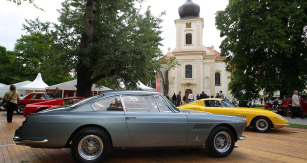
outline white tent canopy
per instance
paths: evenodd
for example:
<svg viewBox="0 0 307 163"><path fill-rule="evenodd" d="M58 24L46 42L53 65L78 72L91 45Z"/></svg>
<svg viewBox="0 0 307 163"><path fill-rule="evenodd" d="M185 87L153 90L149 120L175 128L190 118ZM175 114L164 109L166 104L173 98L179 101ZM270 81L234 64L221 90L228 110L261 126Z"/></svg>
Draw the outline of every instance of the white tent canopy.
<svg viewBox="0 0 307 163"><path fill-rule="evenodd" d="M77 79L70 81L54 85L48 87L45 89L56 89L57 87L61 90L77 90L76 86L77 84ZM101 91L110 90L112 89L102 86L98 87L97 88L95 84L93 84L91 90L92 91Z"/></svg>
<svg viewBox="0 0 307 163"><path fill-rule="evenodd" d="M41 73L38 73L38 74L35 80L32 82L24 86L21 86L20 89L29 90L45 90L46 86L47 87L49 86L42 80Z"/></svg>
<svg viewBox="0 0 307 163"><path fill-rule="evenodd" d="M16 90L18 91L20 95L25 95L26 93L26 91L20 89L20 87L28 84L32 82L29 81L23 81L25 82L13 83L15 84L12 84L16 86ZM0 85L0 97L4 97L4 94L10 89L10 85L6 85L1 87Z"/></svg>
<svg viewBox="0 0 307 163"><path fill-rule="evenodd" d="M147 86L143 84L143 83L139 81L137 84L137 87L142 90L144 91L155 92L155 89ZM126 88L123 82L120 82L120 87L124 89L126 89Z"/></svg>
<svg viewBox="0 0 307 163"><path fill-rule="evenodd" d="M3 87L8 86L2 83L0 83L0 88Z"/></svg>

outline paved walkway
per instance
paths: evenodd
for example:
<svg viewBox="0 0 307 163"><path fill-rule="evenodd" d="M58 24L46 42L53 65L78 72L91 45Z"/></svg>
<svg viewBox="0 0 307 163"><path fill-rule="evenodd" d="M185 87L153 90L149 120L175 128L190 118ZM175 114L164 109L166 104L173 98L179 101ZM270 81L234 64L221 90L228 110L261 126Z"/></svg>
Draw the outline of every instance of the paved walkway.
<svg viewBox="0 0 307 163"><path fill-rule="evenodd" d="M248 138L235 144L240 147L235 149L227 158L214 158L209 155L205 148L198 150L181 151L175 150L167 150L161 151L155 150L143 151L111 150L110 154L106 161L106 163L176 163L246 163L264 163L268 162L272 163L276 162L281 163L301 163L306 162L307 158L306 152L307 150L307 129L284 128L280 129L274 129L267 133L261 133L253 132L252 129L246 129L243 134ZM12 139L14 132L21 124L24 119L23 115L18 115L14 114L13 123L6 123L6 112L0 110L0 163L73 163L74 161L70 153L70 149L50 149L32 148L24 146L17 146ZM302 119L297 119L298 121Z"/></svg>
<svg viewBox="0 0 307 163"><path fill-rule="evenodd" d="M290 124L296 124L307 125L307 118L305 115L305 119L301 119L300 117L294 117L297 119L291 119L291 117L286 117L284 118L288 119Z"/></svg>

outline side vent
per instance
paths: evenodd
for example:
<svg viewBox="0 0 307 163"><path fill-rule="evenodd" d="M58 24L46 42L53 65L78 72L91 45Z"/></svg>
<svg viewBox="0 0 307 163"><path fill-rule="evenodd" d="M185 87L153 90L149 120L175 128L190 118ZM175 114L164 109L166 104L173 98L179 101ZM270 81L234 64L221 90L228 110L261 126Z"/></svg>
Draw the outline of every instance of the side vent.
<svg viewBox="0 0 307 163"><path fill-rule="evenodd" d="M213 124L195 124L193 128L191 129L195 130L199 130L210 129L211 128Z"/></svg>

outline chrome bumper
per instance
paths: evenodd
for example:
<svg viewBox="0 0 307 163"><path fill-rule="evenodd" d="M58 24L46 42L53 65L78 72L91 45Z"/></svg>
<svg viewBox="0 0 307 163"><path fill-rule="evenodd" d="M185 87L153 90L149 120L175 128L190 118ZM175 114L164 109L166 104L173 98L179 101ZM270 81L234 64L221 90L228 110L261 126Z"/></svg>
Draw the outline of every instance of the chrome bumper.
<svg viewBox="0 0 307 163"><path fill-rule="evenodd" d="M238 136L238 140L245 140L246 138L247 137L240 135L242 136Z"/></svg>
<svg viewBox="0 0 307 163"><path fill-rule="evenodd" d="M290 124L275 124L273 125L282 126L290 126Z"/></svg>
<svg viewBox="0 0 307 163"><path fill-rule="evenodd" d="M16 143L17 145L30 144L39 144L46 143L49 141L46 139L24 139L17 136L16 135L13 139Z"/></svg>

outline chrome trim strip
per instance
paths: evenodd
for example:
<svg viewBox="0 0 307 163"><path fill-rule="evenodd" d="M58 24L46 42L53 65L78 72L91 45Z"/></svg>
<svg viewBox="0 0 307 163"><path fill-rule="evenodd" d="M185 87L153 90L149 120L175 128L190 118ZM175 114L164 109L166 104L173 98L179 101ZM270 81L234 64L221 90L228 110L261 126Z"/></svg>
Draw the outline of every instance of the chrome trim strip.
<svg viewBox="0 0 307 163"><path fill-rule="evenodd" d="M240 135L242 136L238 136L238 140L245 140L246 138L247 137Z"/></svg>
<svg viewBox="0 0 307 163"><path fill-rule="evenodd" d="M275 124L273 125L285 126L290 126L290 124Z"/></svg>
<svg viewBox="0 0 307 163"><path fill-rule="evenodd" d="M24 139L17 136L16 136L12 139L19 144L21 143L28 144L33 144L31 143L36 144L47 143L48 141L48 139Z"/></svg>

